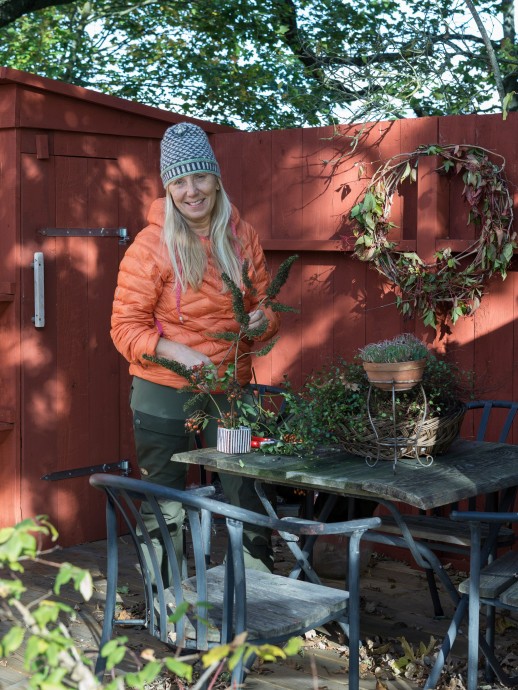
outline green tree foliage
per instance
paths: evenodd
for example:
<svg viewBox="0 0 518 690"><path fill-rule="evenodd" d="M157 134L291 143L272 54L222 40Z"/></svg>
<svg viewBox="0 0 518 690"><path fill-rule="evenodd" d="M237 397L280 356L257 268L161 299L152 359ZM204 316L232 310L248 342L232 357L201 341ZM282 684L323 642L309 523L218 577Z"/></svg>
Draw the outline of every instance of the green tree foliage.
<svg viewBox="0 0 518 690"><path fill-rule="evenodd" d="M514 23L515 0L357 0L350 2L331 0L229 0L158 2L151 0L94 0L53 5L53 0L2 0L0 10L0 63L216 122L268 128L316 125L337 121L362 121L384 118L496 111L502 108L488 50L494 51L506 99L505 110L516 110L518 56ZM475 9L490 39L489 48L472 17ZM27 10L44 7L27 15Z"/></svg>

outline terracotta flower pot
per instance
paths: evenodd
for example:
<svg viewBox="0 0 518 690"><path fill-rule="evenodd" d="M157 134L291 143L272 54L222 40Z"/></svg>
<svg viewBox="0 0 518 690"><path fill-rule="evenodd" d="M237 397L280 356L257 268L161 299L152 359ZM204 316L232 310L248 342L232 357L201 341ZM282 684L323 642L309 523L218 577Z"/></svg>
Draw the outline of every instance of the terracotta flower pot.
<svg viewBox="0 0 518 690"><path fill-rule="evenodd" d="M369 382L374 386L382 390L391 390L393 389L397 391L408 390L421 382L426 364L426 357L420 360L401 362L383 363L363 362L363 367L366 372Z"/></svg>
<svg viewBox="0 0 518 690"><path fill-rule="evenodd" d="M242 426L238 428L230 428L218 427L217 432L217 450L224 453L233 454L247 453L251 451L251 428Z"/></svg>

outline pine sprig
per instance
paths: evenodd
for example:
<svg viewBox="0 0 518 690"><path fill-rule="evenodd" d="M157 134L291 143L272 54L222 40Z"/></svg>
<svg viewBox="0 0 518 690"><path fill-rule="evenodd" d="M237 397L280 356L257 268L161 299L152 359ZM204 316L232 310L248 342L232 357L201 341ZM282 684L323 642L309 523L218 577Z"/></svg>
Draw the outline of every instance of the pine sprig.
<svg viewBox="0 0 518 690"><path fill-rule="evenodd" d="M288 278L293 263L299 258L298 255L292 255L282 262L275 276L266 291L267 298L266 305L271 307L270 301L275 299Z"/></svg>
<svg viewBox="0 0 518 690"><path fill-rule="evenodd" d="M175 360L170 360L166 358L157 356L144 354L143 359L159 365L171 371L188 380L190 379L192 372L189 368L179 362Z"/></svg>
<svg viewBox="0 0 518 690"><path fill-rule="evenodd" d="M253 297L258 293L252 282L248 273L249 269L249 262L246 258L243 263L242 270L242 281L244 286L250 293Z"/></svg>
<svg viewBox="0 0 518 690"><path fill-rule="evenodd" d="M245 336L253 340L258 338L263 335L266 331L268 327L268 322L266 319L260 326L252 328L245 329Z"/></svg>
<svg viewBox="0 0 518 690"><path fill-rule="evenodd" d="M233 310L236 320L245 330L249 324L250 318L245 308L244 297L240 289L236 284L226 273L222 273L222 280L228 288L232 296Z"/></svg>
<svg viewBox="0 0 518 690"><path fill-rule="evenodd" d="M254 355L257 356L264 356L268 354L273 348L279 339L280 338L276 337L270 340L265 346L258 350L254 351Z"/></svg>
<svg viewBox="0 0 518 690"><path fill-rule="evenodd" d="M185 404L184 403L184 408L186 411L191 410L196 410L199 405L203 405L207 398L208 393L198 392L193 397L189 398Z"/></svg>
<svg viewBox="0 0 518 690"><path fill-rule="evenodd" d="M268 319L263 319L260 326L250 328L250 316L246 311L244 294L241 289L225 272L220 277L230 293L234 318L239 326L237 332L227 331L206 333L208 337L226 341L231 343L222 361L217 365L199 365L189 368L177 361L150 355L144 355L145 360L160 365L186 379L187 385L180 390L197 393L184 405L191 413L185 424L187 432L197 432L206 426L209 420L204 404L207 394L217 408L217 424L229 428L236 428L242 424L254 425L257 421L258 414L256 406L249 405L244 398L244 390L237 377L238 363L242 358L267 355L279 339L274 338L260 349L252 352L246 347L240 352L240 342L257 340L266 333L269 325ZM255 311L265 306L275 311L297 311L289 306L278 303L274 300L287 279L292 265L297 258L295 254L282 263L275 277L266 291L266 296L255 305ZM244 260L242 274L242 284L252 296L258 294L248 275L249 264ZM221 409L214 394L223 391L229 403L229 411ZM225 372L219 373L223 366Z"/></svg>

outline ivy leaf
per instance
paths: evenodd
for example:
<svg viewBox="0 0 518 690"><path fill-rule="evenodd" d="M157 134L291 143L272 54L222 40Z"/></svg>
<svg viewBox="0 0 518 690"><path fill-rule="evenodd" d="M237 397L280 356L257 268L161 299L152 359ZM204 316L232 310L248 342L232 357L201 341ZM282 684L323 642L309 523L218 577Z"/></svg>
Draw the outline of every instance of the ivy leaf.
<svg viewBox="0 0 518 690"><path fill-rule="evenodd" d="M376 207L376 197L370 192L368 192L365 196L365 197L362 204L363 208L362 210L365 212L372 211L377 208Z"/></svg>
<svg viewBox="0 0 518 690"><path fill-rule="evenodd" d="M424 311L423 318L423 322L425 326L429 326L435 329L437 325L434 311L430 310L426 310L428 311Z"/></svg>
<svg viewBox="0 0 518 690"><path fill-rule="evenodd" d="M410 176L411 172L410 162L407 162L403 173L401 176L400 181L403 182L406 178Z"/></svg>

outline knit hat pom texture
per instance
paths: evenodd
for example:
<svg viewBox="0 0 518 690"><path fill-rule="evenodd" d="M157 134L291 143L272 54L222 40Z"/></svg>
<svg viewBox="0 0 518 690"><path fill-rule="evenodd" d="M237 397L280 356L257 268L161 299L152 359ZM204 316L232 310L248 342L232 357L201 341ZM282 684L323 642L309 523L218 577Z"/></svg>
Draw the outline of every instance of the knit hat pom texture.
<svg viewBox="0 0 518 690"><path fill-rule="evenodd" d="M161 152L160 169L162 181L165 188L172 180L199 172L210 173L220 177L220 169L217 161L206 134L200 127L191 123L184 122L172 126L166 130L161 143Z"/></svg>

